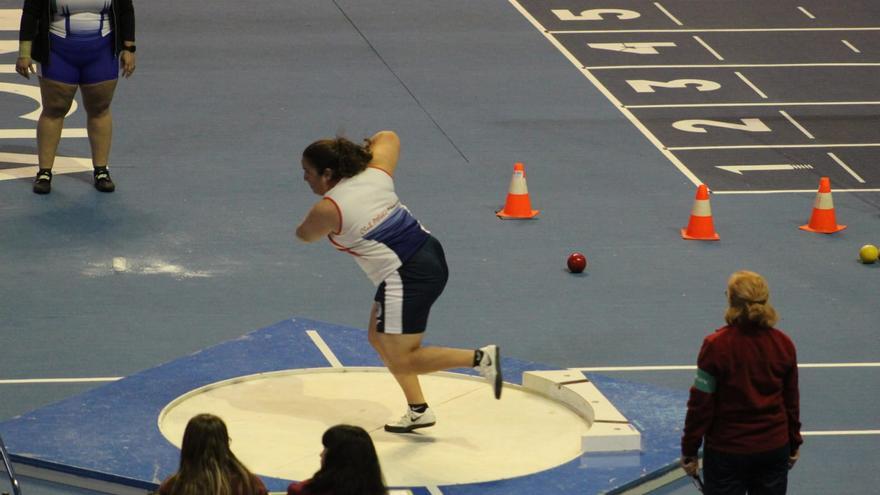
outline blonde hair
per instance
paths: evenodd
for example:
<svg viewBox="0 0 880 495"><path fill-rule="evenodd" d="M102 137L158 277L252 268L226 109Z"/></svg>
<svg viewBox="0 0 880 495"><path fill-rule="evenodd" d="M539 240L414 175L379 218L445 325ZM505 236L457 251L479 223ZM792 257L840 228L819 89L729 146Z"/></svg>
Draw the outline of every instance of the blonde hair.
<svg viewBox="0 0 880 495"><path fill-rule="evenodd" d="M778 320L778 315L775 309L769 302L769 288L764 278L757 273L743 270L733 273L729 279L727 292L728 298L728 308L725 315L725 319L728 324L754 327L769 328L774 326Z"/></svg>

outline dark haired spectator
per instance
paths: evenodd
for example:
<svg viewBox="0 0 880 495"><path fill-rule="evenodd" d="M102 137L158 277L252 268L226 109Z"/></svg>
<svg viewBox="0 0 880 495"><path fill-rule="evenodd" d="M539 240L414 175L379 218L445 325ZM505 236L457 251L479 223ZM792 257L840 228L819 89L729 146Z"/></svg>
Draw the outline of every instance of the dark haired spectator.
<svg viewBox="0 0 880 495"><path fill-rule="evenodd" d="M374 445L368 433L360 427L347 425L338 425L327 429L322 438L323 450L321 454L321 467L310 480L290 484L287 495L386 495L387 491Z"/></svg>

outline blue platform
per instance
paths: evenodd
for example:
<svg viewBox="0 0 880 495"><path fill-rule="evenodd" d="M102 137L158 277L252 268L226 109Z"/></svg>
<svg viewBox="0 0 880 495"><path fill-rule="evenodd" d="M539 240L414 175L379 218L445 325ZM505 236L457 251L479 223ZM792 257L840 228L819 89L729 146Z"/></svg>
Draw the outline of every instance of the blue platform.
<svg viewBox="0 0 880 495"><path fill-rule="evenodd" d="M231 340L1 423L0 430L16 464L141 489L154 490L162 480L177 469L179 450L164 438L158 427L157 418L164 407L177 397L196 388L227 379L264 372L329 366L326 359L306 334L306 330L317 330L344 366L382 366L368 343L363 330L306 319L294 318ZM589 378L642 433L643 450L640 454L616 455L586 455L552 469L531 475L483 483L439 487L444 494L460 495L529 493L556 494L615 493L666 473L678 464L680 432L685 413L686 393L590 374ZM523 371L555 369L542 364L506 358L503 364L505 376L519 384ZM263 477L271 491L284 491L290 480ZM427 487L405 487L417 494L428 494Z"/></svg>

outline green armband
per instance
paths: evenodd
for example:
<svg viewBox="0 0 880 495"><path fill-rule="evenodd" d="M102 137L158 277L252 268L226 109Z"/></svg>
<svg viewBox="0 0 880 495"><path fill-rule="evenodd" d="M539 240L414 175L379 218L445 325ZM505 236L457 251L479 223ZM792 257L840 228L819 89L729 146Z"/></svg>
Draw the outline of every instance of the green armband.
<svg viewBox="0 0 880 495"><path fill-rule="evenodd" d="M695 388L702 391L706 393L714 393L716 389L716 379L710 374L698 368L694 383Z"/></svg>
<svg viewBox="0 0 880 495"><path fill-rule="evenodd" d="M20 41L19 48L19 58L31 58L32 41Z"/></svg>

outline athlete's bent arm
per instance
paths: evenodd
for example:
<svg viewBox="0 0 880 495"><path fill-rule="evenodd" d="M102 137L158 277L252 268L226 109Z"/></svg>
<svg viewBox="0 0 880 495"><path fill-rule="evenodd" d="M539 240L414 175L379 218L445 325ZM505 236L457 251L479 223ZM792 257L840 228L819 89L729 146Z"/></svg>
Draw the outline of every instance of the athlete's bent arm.
<svg viewBox="0 0 880 495"><path fill-rule="evenodd" d="M391 175L393 175L396 168L400 152L400 141L398 135L393 131L386 130L378 132L369 139L370 144L369 149L373 157L369 166L381 169Z"/></svg>
<svg viewBox="0 0 880 495"><path fill-rule="evenodd" d="M296 230L296 237L303 242L314 242L339 229L339 213L335 206L330 200L322 199L315 204L298 227Z"/></svg>

